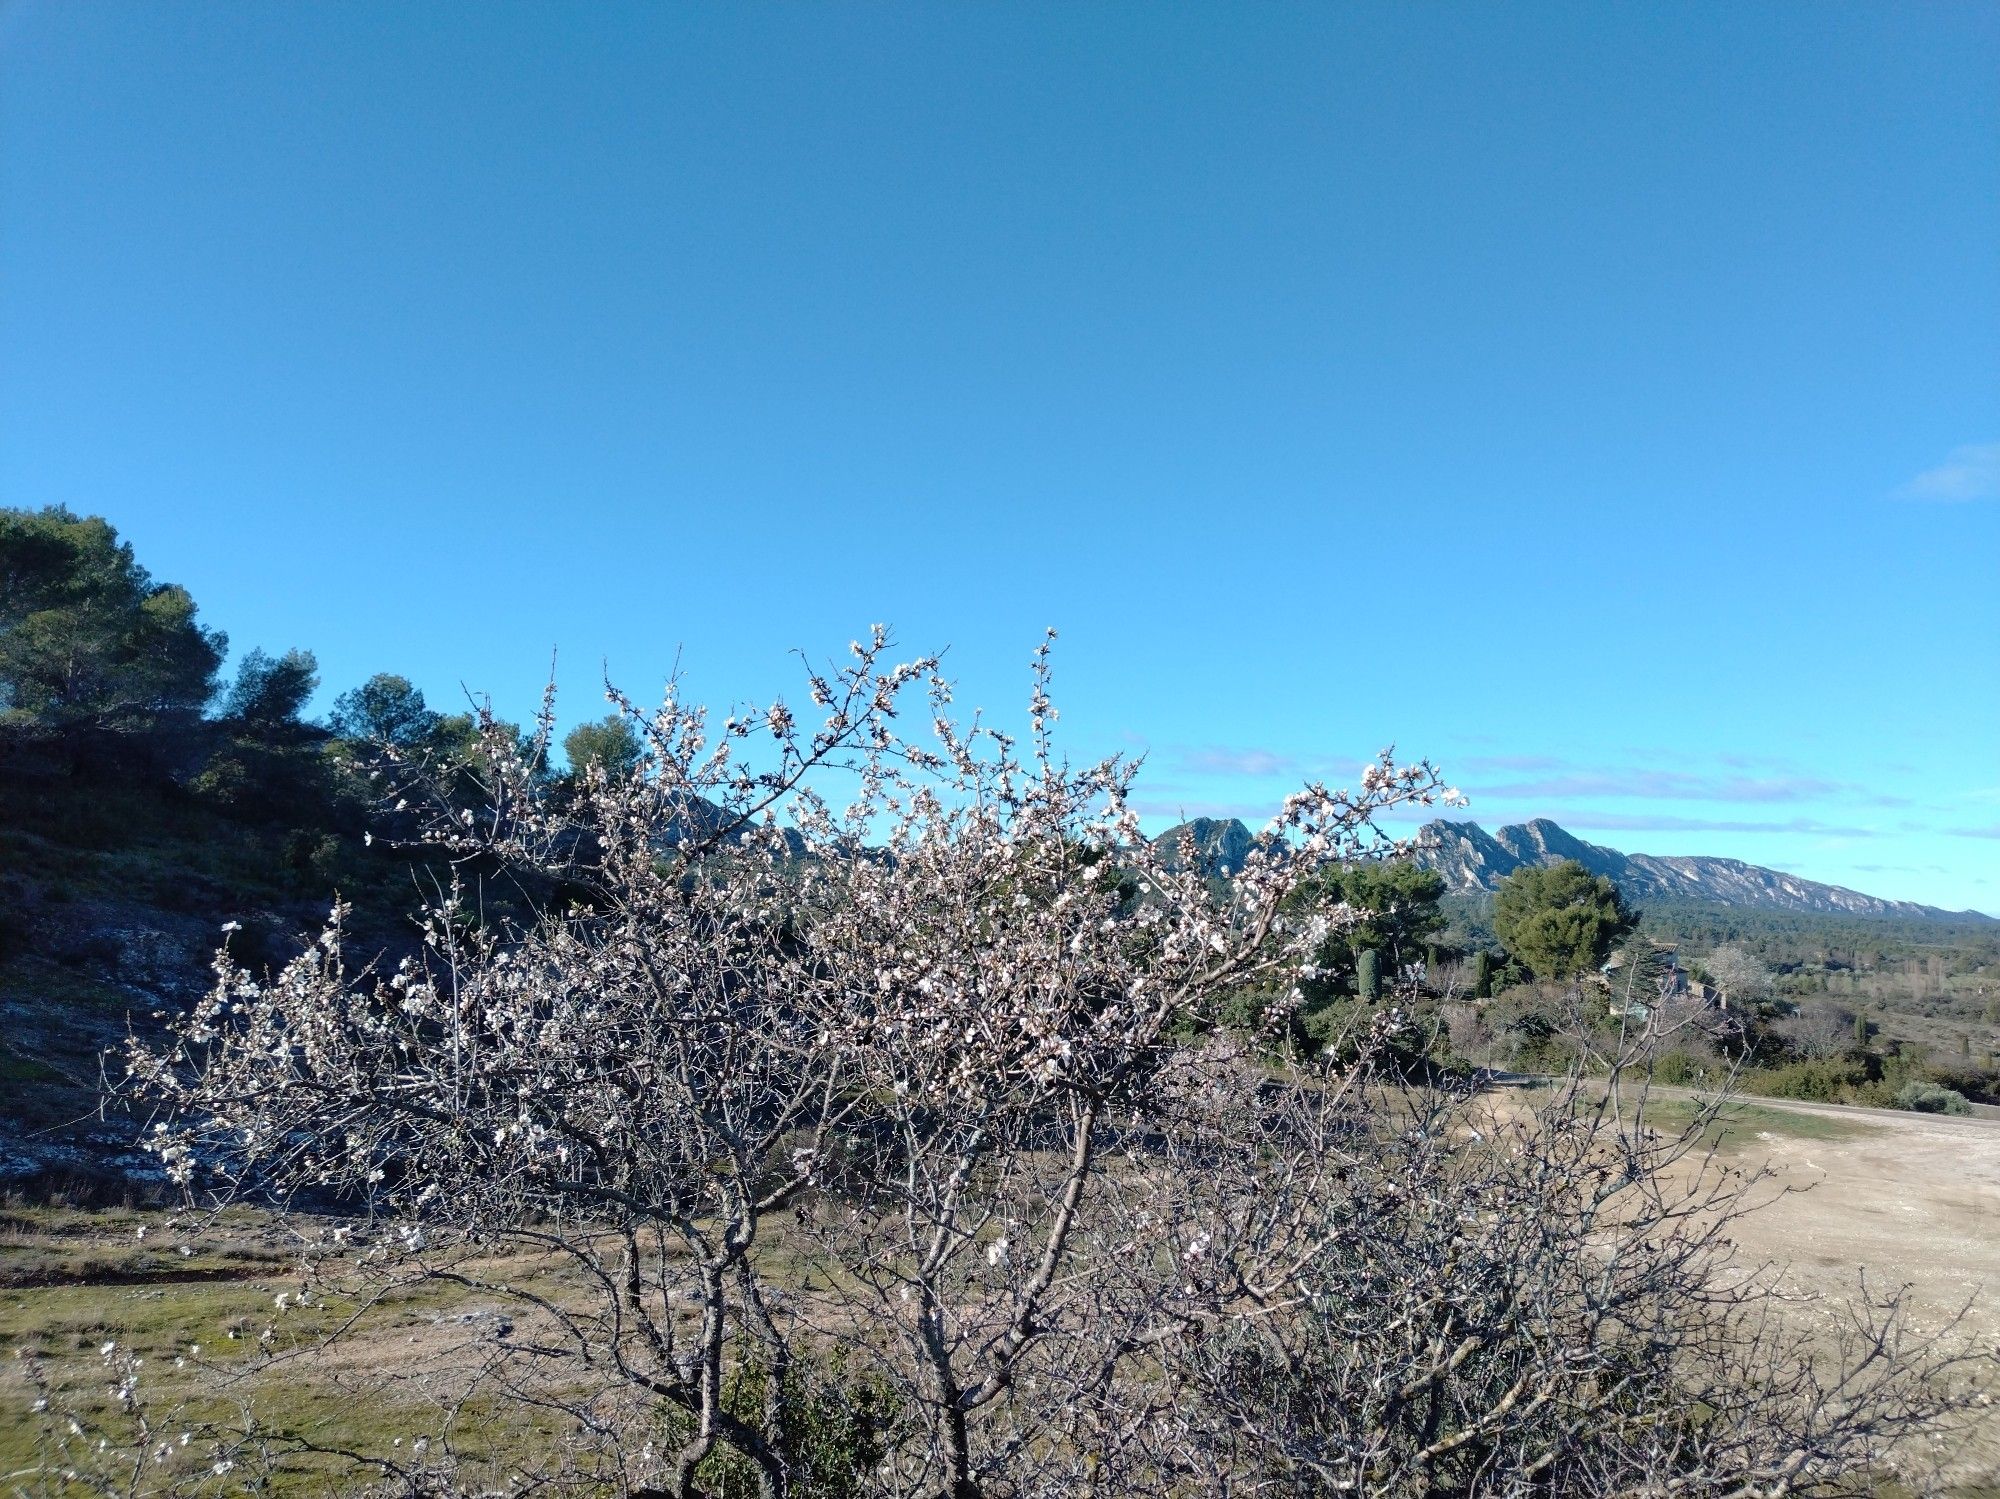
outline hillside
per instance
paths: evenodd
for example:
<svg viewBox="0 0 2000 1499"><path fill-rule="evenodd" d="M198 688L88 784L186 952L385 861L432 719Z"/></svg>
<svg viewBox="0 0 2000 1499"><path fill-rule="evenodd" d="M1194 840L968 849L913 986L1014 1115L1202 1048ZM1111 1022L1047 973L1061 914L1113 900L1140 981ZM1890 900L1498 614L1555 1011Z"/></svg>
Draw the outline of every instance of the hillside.
<svg viewBox="0 0 2000 1499"><path fill-rule="evenodd" d="M1454 893L1491 892L1513 870L1570 859L1612 879L1633 901L1671 901L1776 911L1961 923L1993 920L1975 911L1956 912L1913 902L1885 899L1728 858L1629 854L1579 839L1547 818L1486 832L1476 823L1435 820L1417 833L1418 860L1443 875Z"/></svg>

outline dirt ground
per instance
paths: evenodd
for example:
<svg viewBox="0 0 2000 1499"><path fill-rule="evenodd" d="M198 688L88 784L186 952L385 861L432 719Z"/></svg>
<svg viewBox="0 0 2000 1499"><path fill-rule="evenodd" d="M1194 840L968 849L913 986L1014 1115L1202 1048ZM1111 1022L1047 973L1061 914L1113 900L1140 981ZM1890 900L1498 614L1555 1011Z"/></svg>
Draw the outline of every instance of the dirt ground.
<svg viewBox="0 0 2000 1499"><path fill-rule="evenodd" d="M1758 1098L1756 1106L1836 1119L1846 1128L1839 1139L1813 1139L1764 1130L1740 1143L1744 1161L1766 1155L1787 1193L1739 1223L1734 1235L1745 1260L1783 1265L1786 1285L1833 1295L1851 1292L1859 1271L1877 1288L1909 1284L1920 1327L1939 1327L1971 1299L1963 1329L1989 1349L2000 1346L2000 1119L1951 1117L1805 1104ZM1941 1454L1954 1493L2000 1493L2000 1409L1976 1430L1947 1444Z"/></svg>

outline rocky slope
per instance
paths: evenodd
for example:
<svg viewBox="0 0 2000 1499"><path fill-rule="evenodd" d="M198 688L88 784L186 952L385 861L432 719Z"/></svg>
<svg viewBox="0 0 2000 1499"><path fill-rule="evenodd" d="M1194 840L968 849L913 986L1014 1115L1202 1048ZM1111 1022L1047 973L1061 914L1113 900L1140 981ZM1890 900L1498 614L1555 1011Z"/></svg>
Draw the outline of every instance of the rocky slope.
<svg viewBox="0 0 2000 1499"><path fill-rule="evenodd" d="M1460 894L1490 891L1518 867L1573 859L1595 873L1609 876L1632 900L1682 900L1729 906L1835 915L1950 921L1990 920L1975 912L1955 912L1913 902L1884 899L1727 858L1630 854L1581 840L1546 818L1486 832L1475 823L1438 820L1426 825L1417 835L1418 859L1445 877L1451 890Z"/></svg>
<svg viewBox="0 0 2000 1499"><path fill-rule="evenodd" d="M1192 835L1196 859L1204 872L1211 875L1229 875L1239 871L1254 841L1252 833L1240 819L1219 819L1200 817L1171 828L1153 840L1153 846L1177 860L1179 844L1184 833Z"/></svg>
<svg viewBox="0 0 2000 1499"><path fill-rule="evenodd" d="M1818 914L1942 921L1992 921L1974 911L1956 912L1912 902L1883 899L1728 858L1631 855L1579 839L1548 818L1503 827L1490 835L1476 823L1438 819L1417 834L1417 859L1445 877L1449 891L1459 894L1490 892L1515 869L1573 859L1595 873L1610 876L1633 901L1669 900ZM1202 818L1171 828L1154 840L1156 846L1172 849L1184 829L1192 833L1200 860L1211 873L1234 873L1253 841L1243 821Z"/></svg>

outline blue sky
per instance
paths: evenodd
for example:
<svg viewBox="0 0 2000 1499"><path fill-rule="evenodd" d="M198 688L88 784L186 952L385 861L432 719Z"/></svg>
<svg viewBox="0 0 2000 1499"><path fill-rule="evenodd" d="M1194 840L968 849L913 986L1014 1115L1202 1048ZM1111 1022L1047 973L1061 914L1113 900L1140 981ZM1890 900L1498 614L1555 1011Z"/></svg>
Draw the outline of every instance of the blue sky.
<svg viewBox="0 0 2000 1499"><path fill-rule="evenodd" d="M0 7L0 502L105 513L241 647L311 646L331 694L378 670L404 671L446 704L469 686L525 713L556 649L574 715L595 715L601 666L643 694L680 658L693 690L721 703L793 687L792 648L831 652L878 619L913 648L947 646L966 701L1015 707L1041 629L1060 627L1057 687L1072 750L1145 749L1152 810L1265 814L1301 775L1343 776L1382 743L1441 761L1487 826L1540 814L1628 851L1729 854L1878 893L2000 912L2000 10L1990 5L1085 6L135 5L22 0Z"/></svg>

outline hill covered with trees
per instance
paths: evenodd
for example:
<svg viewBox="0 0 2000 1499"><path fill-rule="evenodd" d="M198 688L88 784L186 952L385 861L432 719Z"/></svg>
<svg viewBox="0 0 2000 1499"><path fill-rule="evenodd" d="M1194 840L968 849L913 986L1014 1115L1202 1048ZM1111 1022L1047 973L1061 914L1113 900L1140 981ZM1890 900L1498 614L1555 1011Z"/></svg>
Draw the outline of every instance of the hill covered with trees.
<svg viewBox="0 0 2000 1499"><path fill-rule="evenodd" d="M415 938L407 920L430 865L401 845L415 829L380 799L374 776L384 746L418 759L468 806L485 795L480 707L440 712L404 677L385 671L339 695L324 722L306 716L320 676L310 649L248 650L225 678L228 636L205 621L185 587L153 578L107 521L55 509L0 511L0 1079L0 1181L145 1168L129 1151L130 1122L98 1118L99 1056L128 1033L186 1005L209 986L211 955L224 939L240 961L262 968L288 959L337 895L352 905L357 933L385 952L404 951ZM617 755L619 731L595 727L578 738L581 760Z"/></svg>

